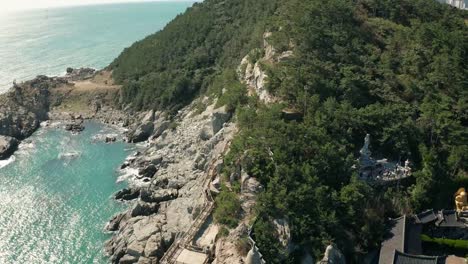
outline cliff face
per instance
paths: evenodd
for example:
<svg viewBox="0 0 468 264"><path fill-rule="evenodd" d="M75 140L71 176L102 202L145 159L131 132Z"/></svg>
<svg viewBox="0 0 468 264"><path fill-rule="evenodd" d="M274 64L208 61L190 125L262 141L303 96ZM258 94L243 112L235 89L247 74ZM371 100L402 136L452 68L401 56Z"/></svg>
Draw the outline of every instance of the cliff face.
<svg viewBox="0 0 468 264"><path fill-rule="evenodd" d="M38 76L37 78L18 85L15 84L11 90L5 94L0 95L0 135L10 136L19 139L23 139L31 135L38 127L41 121L47 120L47 114L50 105L49 98L50 93L48 88L56 87L65 83L65 81L61 79L50 78L45 76Z"/></svg>
<svg viewBox="0 0 468 264"><path fill-rule="evenodd" d="M235 127L232 123L226 123L231 115L223 109L213 109L213 104L202 113L196 116L190 106L185 108L173 119L171 127L160 130L164 117L160 112L153 114L149 113L142 118L143 123L153 122L155 127L150 138L147 142L149 147L129 158L123 166L130 182L130 188L117 194L117 198L132 201L133 205L128 211L114 217L107 226L108 230L115 231L113 238L107 243L106 250L111 256L112 263L132 263L138 261L142 263L156 263L163 255L166 250L186 232L206 205L205 196L205 184L208 170L213 163L218 158L234 135ZM147 119L154 115L154 120Z"/></svg>

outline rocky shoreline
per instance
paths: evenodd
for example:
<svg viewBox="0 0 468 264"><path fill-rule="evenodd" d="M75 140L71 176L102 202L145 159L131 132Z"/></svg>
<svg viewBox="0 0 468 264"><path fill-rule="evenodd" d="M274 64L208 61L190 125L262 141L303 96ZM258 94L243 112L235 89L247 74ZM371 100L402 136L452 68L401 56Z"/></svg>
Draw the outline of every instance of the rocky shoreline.
<svg viewBox="0 0 468 264"><path fill-rule="evenodd" d="M133 141L141 138L139 131L143 131L153 124L153 128L145 131L144 139L148 134L147 147L143 150L129 157L122 166L122 170L130 173L130 186L116 194L115 198L119 200L131 201L131 205L128 210L113 217L106 226L106 230L114 232L113 237L106 243L106 253L110 255L112 263L157 263L177 237L187 231L204 206L205 178L209 166L223 151L234 135L236 128L234 124L229 122L231 115L225 108L214 109L212 104L201 115L194 115L191 106L185 108L171 121L166 120L163 113L147 112L130 133L129 139ZM221 168L222 164L218 164L217 170Z"/></svg>
<svg viewBox="0 0 468 264"><path fill-rule="evenodd" d="M83 120L93 120L125 129L126 141L142 146L139 151L128 157L120 169L130 184L127 188L116 193L115 199L130 203L128 210L113 217L105 227L107 231L113 232L113 236L106 244L105 249L112 263L157 263L177 237L187 231L204 206L205 176L211 163L217 159L232 139L236 130L235 124L229 122L232 114L223 107L215 109L214 104L210 106L201 114L195 114L191 105L184 108L173 118L162 112L149 111L142 113L119 110L112 100L118 97L119 88L106 80L110 74L95 71L91 69L67 69L67 75L63 77L53 77L39 76L32 80L15 85L5 94L0 94L0 159L8 158L15 150L20 142L28 137L43 124L59 124L72 133L78 133L84 129ZM110 143L117 139L108 135L104 140ZM86 102L77 107L75 101ZM222 161L216 168L221 169Z"/></svg>

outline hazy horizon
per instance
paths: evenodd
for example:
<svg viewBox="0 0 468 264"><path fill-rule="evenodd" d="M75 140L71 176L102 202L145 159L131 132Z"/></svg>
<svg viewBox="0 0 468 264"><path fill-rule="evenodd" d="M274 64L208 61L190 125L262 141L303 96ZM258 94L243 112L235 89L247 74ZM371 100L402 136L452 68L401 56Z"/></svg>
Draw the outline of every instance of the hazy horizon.
<svg viewBox="0 0 468 264"><path fill-rule="evenodd" d="M197 0L18 0L10 2L0 2L0 13L12 12L19 11L35 9L40 9L55 8L76 6L95 5L105 4L126 3L151 2L197 2Z"/></svg>

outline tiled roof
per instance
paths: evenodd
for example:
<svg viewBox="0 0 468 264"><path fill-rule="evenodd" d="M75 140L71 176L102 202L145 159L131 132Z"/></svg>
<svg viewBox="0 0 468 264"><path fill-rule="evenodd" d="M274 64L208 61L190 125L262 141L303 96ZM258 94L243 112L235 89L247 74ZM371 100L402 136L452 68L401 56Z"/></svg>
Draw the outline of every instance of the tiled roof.
<svg viewBox="0 0 468 264"><path fill-rule="evenodd" d="M423 212L415 216L416 223L426 224L427 223L437 220L437 217L433 210L432 209Z"/></svg>
<svg viewBox="0 0 468 264"><path fill-rule="evenodd" d="M391 220L391 230L388 235L382 243L379 258L379 264L392 264L393 262L394 254L395 250L404 251L405 249L405 239L406 219L406 215L398 218Z"/></svg>
<svg viewBox="0 0 468 264"><path fill-rule="evenodd" d="M437 226L444 227L458 227L462 228L466 225L458 219L457 212L454 210L443 210L439 212L439 219L436 223Z"/></svg>
<svg viewBox="0 0 468 264"><path fill-rule="evenodd" d="M399 251L395 250L394 255L393 264L438 264L439 257L435 256L434 256L412 255L403 253Z"/></svg>

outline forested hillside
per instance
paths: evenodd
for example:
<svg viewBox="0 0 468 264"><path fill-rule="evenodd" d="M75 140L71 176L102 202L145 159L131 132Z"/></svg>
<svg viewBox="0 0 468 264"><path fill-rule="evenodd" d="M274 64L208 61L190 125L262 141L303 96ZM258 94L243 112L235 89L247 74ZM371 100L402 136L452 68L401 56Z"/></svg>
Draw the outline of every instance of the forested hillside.
<svg viewBox="0 0 468 264"><path fill-rule="evenodd" d="M260 0L256 1L244 0L225 1L213 0L207 0L202 3L196 3L183 14L178 16L161 31L138 42L123 52L110 66L113 70L113 76L117 81L125 84L123 91L123 102L132 103L135 109L155 108L160 109L177 109L188 103L201 90L206 90L211 83L214 76L227 67L233 67L240 62L241 58L253 48L261 46L263 33L266 29L267 20L271 17L277 8L277 0Z"/></svg>
<svg viewBox="0 0 468 264"><path fill-rule="evenodd" d="M431 0L292 0L286 1L264 0L208 0L197 4L178 17L163 30L135 44L124 52L111 66L116 80L124 85L122 99L125 104L131 103L135 109L151 108L177 110L201 94L219 92L220 87L227 90L222 101L235 109L240 130L226 159L228 176L240 164L247 173L259 179L266 188L260 196L256 212L258 216L255 226L257 242L269 263L295 263L306 251L316 258L320 257L326 244L334 241L350 261L359 263L359 257L379 246L384 234L384 219L429 208L453 208L453 194L457 188L468 185L467 167L468 163L468 13ZM266 89L281 100L277 103L266 105L253 97L245 98L246 89L236 80L234 72L244 56L263 46L264 32L273 32L270 41L279 52L292 49L294 55L285 61L263 66L268 76ZM414 179L406 186L375 187L356 178L356 171L352 169L366 132L372 136L371 148L377 156L412 161ZM276 218L288 218L291 225L292 238L296 247L287 251L278 241L271 220ZM289 121L282 118L281 112L285 107L302 112L303 120ZM236 214L231 212L223 221L228 226L236 226ZM229 190L225 189L225 197L235 198Z"/></svg>

